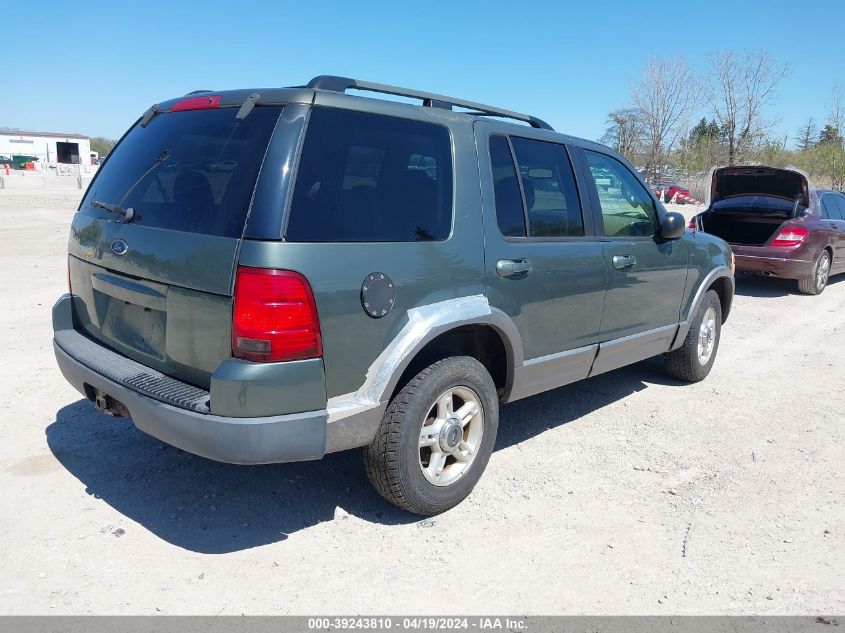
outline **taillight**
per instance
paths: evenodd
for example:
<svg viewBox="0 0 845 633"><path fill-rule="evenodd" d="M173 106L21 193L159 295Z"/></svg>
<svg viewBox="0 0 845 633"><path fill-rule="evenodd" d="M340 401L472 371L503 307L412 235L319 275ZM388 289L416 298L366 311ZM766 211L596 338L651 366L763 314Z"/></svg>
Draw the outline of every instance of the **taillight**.
<svg viewBox="0 0 845 633"><path fill-rule="evenodd" d="M181 100L174 104L171 108L172 112L196 110L209 109L215 109L219 108L220 99L220 95L214 95L212 96L206 96L194 97Z"/></svg>
<svg viewBox="0 0 845 633"><path fill-rule="evenodd" d="M695 230L697 229L697 219L698 218L694 217L689 221L687 228Z"/></svg>
<svg viewBox="0 0 845 633"><path fill-rule="evenodd" d="M809 233L807 229L800 227L788 227L781 230L771 243L770 246L781 247L790 247L799 245L808 237Z"/></svg>
<svg viewBox="0 0 845 633"><path fill-rule="evenodd" d="M322 345L316 306L310 286L303 276L295 272L283 270L238 267L236 277L232 329L232 350L235 357L255 361L287 361L318 357L322 355Z"/></svg>

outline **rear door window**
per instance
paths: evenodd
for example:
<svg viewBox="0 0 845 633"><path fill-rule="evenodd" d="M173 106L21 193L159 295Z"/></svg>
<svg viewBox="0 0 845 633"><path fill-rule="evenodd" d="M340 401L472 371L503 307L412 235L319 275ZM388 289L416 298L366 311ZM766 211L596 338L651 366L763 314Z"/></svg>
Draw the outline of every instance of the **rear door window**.
<svg viewBox="0 0 845 633"><path fill-rule="evenodd" d="M311 113L300 161L285 237L289 241L314 242L387 242L437 241L448 239L451 230L453 185L450 133L446 127L436 124L367 113L315 106Z"/></svg>
<svg viewBox="0 0 845 633"><path fill-rule="evenodd" d="M596 188L601 209L605 235L612 237L650 237L655 234L657 227L657 216L653 200L645 188L621 162L607 155L585 150L585 154Z"/></svg>
<svg viewBox="0 0 845 633"><path fill-rule="evenodd" d="M582 213L573 171L566 149L563 145L517 137L494 135L490 137L489 146L497 221L500 232L506 237L552 238L581 237L585 235Z"/></svg>
<svg viewBox="0 0 845 633"><path fill-rule="evenodd" d="M238 108L227 108L166 113L155 116L145 128L137 124L111 153L95 179L80 207L81 213L109 219L115 216L93 205L95 201L133 209L135 213L133 224L197 233L240 238L242 234L249 205L266 149L281 111L281 107L258 107L241 122L234 121Z"/></svg>
<svg viewBox="0 0 845 633"><path fill-rule="evenodd" d="M494 188L495 206L498 226L502 235L508 237L526 237L526 224L521 192L516 169L507 139L503 136L495 135L490 137L489 146Z"/></svg>
<svg viewBox="0 0 845 633"><path fill-rule="evenodd" d="M510 137L518 165L527 213L529 236L537 238L548 237L579 237L585 235L583 219L572 167L564 145L516 137Z"/></svg>

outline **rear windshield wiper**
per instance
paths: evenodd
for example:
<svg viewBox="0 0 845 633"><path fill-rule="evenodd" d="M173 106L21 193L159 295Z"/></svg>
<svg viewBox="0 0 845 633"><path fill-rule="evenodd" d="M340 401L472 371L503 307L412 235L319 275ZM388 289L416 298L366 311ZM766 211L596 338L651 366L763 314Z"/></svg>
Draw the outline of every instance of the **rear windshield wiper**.
<svg viewBox="0 0 845 633"><path fill-rule="evenodd" d="M134 209L130 207L125 208L119 205L98 201L94 201L90 204L92 206L104 209L109 212L120 216L126 224L127 223L131 222L135 215Z"/></svg>
<svg viewBox="0 0 845 633"><path fill-rule="evenodd" d="M152 165L137 178L123 195L117 204L95 201L91 203L92 206L101 208L106 210L121 217L125 223L131 222L136 216L135 210L131 207L123 207L122 203L132 192L150 173L167 160L171 152L171 148L166 148L158 155Z"/></svg>

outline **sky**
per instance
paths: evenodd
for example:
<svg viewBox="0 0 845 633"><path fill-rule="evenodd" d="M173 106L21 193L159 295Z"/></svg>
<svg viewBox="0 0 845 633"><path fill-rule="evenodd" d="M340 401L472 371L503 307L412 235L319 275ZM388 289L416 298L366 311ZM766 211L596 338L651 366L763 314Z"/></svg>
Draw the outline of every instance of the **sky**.
<svg viewBox="0 0 845 633"><path fill-rule="evenodd" d="M845 0L668 2L607 0L586 2L457 2L278 1L152 0L117 2L52 0L47 2L6 2L0 15L4 57L0 70L0 126L42 131L74 132L117 139L149 105L201 88L215 90L300 85L319 74L335 74L437 92L532 114L569 134L596 140L602 135L607 113L628 103L628 81L636 77L649 58L682 55L699 71L705 70L709 54L724 48L768 50L776 60L790 62L791 74L778 85L776 100L767 112L780 138L789 135L791 144L808 116L824 122L834 84L845 90Z"/></svg>

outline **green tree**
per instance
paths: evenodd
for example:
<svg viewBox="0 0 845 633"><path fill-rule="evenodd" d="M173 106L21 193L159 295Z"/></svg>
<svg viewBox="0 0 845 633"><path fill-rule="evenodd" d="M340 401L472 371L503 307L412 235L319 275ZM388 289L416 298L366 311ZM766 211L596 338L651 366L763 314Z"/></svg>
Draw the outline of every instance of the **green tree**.
<svg viewBox="0 0 845 633"><path fill-rule="evenodd" d="M827 124L819 136L819 141L815 149L815 171L829 181L831 189L841 189L845 183L845 145L842 137L835 126Z"/></svg>
<svg viewBox="0 0 845 633"><path fill-rule="evenodd" d="M116 143L116 141L102 137L95 137L90 140L91 150L98 153L99 156L103 157L109 153Z"/></svg>
<svg viewBox="0 0 845 633"><path fill-rule="evenodd" d="M756 160L765 165L776 167L784 167L793 162L793 152L786 150L786 138L782 139L778 139L770 137L764 140L761 144L757 154Z"/></svg>
<svg viewBox="0 0 845 633"><path fill-rule="evenodd" d="M708 135L708 124L706 118L702 117L698 123L690 130L689 137L689 143L695 143L704 138Z"/></svg>
<svg viewBox="0 0 845 633"><path fill-rule="evenodd" d="M694 143L708 141L710 142L720 140L721 136L721 131L718 124L713 118L709 123L703 116L698 123L690 130L689 139L690 143Z"/></svg>
<svg viewBox="0 0 845 633"><path fill-rule="evenodd" d="M677 159L682 170L687 173L703 173L713 166L722 162L722 157L725 152L721 129L714 119L708 122L703 116L689 133L688 138L681 146Z"/></svg>
<svg viewBox="0 0 845 633"><path fill-rule="evenodd" d="M828 123L819 134L819 144L831 143L832 144L842 146L843 144L843 139L837 127Z"/></svg>
<svg viewBox="0 0 845 633"><path fill-rule="evenodd" d="M707 134L710 139L717 140L724 140L724 135L723 131L719 126L715 119L711 119L711 120L707 127Z"/></svg>

